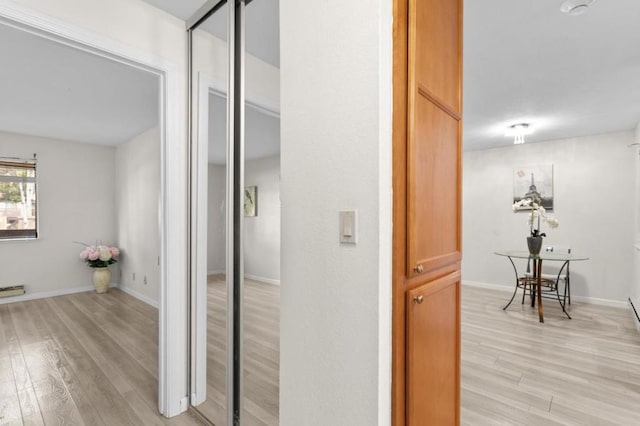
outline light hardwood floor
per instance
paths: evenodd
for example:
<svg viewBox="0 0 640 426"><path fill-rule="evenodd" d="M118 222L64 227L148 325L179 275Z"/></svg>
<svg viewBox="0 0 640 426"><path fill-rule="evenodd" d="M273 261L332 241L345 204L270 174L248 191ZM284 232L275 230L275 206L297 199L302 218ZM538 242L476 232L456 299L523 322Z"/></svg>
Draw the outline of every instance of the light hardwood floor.
<svg viewBox="0 0 640 426"><path fill-rule="evenodd" d="M279 422L279 337L280 286L262 283L245 278L244 301L244 331L243 350L244 378L243 387L244 397L243 426L276 426ZM207 369L207 400L196 408L217 426L226 426L225 391L227 334L226 327L226 299L227 295L223 275L211 275L208 280Z"/></svg>
<svg viewBox="0 0 640 426"><path fill-rule="evenodd" d="M510 297L508 293L464 286L463 290L462 421L463 425L640 425L640 335L635 329L627 309L575 303L571 307L572 320L567 319L553 301L545 301L545 324L537 322L537 311L516 301L506 312L500 309ZM187 414L168 420L157 414L157 310L116 289L99 296L92 292L19 303L0 305L0 424L20 425L65 424L108 425L196 425L198 421ZM245 425L278 425L279 287L247 281L245 321ZM220 338L224 323L224 312L211 308L209 315L211 357L209 361L210 399L205 406L217 413L224 389L225 340ZM209 303L219 307L224 294L220 280L211 279Z"/></svg>
<svg viewBox="0 0 640 426"><path fill-rule="evenodd" d="M607 307L574 302L570 307L571 320L565 317L556 301L544 300L545 323L538 323L537 311L526 304L521 306L518 296L507 312L501 309L511 297L510 293L464 286L463 291L462 320L462 424L470 425L640 425L640 334L636 331L628 309Z"/></svg>
<svg viewBox="0 0 640 426"><path fill-rule="evenodd" d="M169 420L157 413L157 363L158 311L117 289L111 289L109 293L101 295L91 292L31 301L0 305L0 424L17 425L165 425L196 425L200 423L188 413Z"/></svg>

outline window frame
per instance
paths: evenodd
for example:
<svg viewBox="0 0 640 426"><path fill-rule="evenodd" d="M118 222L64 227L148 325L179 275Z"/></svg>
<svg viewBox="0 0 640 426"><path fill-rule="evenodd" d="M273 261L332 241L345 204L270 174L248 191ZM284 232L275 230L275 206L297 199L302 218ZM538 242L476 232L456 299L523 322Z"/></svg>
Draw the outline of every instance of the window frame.
<svg viewBox="0 0 640 426"><path fill-rule="evenodd" d="M0 167L5 167L9 168L33 170L34 177L25 177L22 181L27 183L32 182L34 185L34 193L36 202L34 218L35 225L33 229L21 230L14 230L0 229L0 242L5 241L29 241L39 239L39 213L40 207L39 203L37 163L35 159L31 160L14 158L0 158ZM10 177L0 175L0 182L18 182L18 179L15 180L9 179Z"/></svg>

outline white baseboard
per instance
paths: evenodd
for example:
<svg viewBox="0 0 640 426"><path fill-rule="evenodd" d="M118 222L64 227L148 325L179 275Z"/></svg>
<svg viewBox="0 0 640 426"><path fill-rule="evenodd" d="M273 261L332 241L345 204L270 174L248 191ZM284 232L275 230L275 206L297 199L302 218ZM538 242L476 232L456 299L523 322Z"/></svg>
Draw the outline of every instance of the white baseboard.
<svg viewBox="0 0 640 426"><path fill-rule="evenodd" d="M158 302L126 286L119 286L119 289L137 299L157 309L159 308L159 306Z"/></svg>
<svg viewBox="0 0 640 426"><path fill-rule="evenodd" d="M264 283L275 285L280 285L280 280L278 279L269 278L250 274L245 274L245 278L246 278ZM214 271L208 271L206 275L225 274L225 270L212 270Z"/></svg>
<svg viewBox="0 0 640 426"><path fill-rule="evenodd" d="M579 302L611 307L622 308L628 308L628 302L615 300L598 298L581 296L577 295L572 295L570 300Z"/></svg>
<svg viewBox="0 0 640 426"><path fill-rule="evenodd" d="M625 308L628 306L628 302L622 301L582 296L572 294L571 300L584 303L599 305L612 307ZM496 290L507 292L513 292L514 288L513 286L509 286L465 280L461 283L466 286Z"/></svg>
<svg viewBox="0 0 640 426"><path fill-rule="evenodd" d="M28 287L27 289L27 293L19 296L11 296L4 298L0 298L0 304L6 304L53 297L66 295L90 291L94 291L94 286L89 285L85 286L75 287L51 291L45 292L28 293ZM111 283L109 287L118 287L118 283Z"/></svg>
<svg viewBox="0 0 640 426"><path fill-rule="evenodd" d="M515 287L502 285L481 282L464 280L461 285L472 287L482 288L507 292L513 292L514 288Z"/></svg>
<svg viewBox="0 0 640 426"><path fill-rule="evenodd" d="M258 276L249 274L245 274L245 278L251 279L252 280L274 285L280 285L280 281L279 279L275 279Z"/></svg>
<svg viewBox="0 0 640 426"><path fill-rule="evenodd" d="M629 308L631 312L632 317L637 330L640 332L640 304L638 299L636 297L635 299L629 298L628 301Z"/></svg>

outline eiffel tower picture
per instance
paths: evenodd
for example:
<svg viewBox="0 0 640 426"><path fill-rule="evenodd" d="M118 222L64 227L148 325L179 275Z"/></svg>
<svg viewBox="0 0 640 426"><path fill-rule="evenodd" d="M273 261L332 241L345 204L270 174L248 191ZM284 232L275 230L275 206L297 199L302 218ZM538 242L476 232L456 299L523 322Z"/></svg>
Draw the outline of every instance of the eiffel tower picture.
<svg viewBox="0 0 640 426"><path fill-rule="evenodd" d="M522 167L514 169L514 186L513 201L514 203L523 199L529 198L540 204L548 211L553 211L553 165L532 166ZM525 208L522 210L527 210L530 208Z"/></svg>

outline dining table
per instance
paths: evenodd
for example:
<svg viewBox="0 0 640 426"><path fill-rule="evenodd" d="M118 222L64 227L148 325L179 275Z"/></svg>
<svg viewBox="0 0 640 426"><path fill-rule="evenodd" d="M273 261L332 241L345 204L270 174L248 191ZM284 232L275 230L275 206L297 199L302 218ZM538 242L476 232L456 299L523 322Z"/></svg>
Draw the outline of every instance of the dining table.
<svg viewBox="0 0 640 426"><path fill-rule="evenodd" d="M550 252L546 251L538 254L532 254L528 251L524 250L510 250L508 251L499 251L495 252L496 255L508 258L512 265L515 273L516 281L516 286L511 299L503 309L506 310L510 305L514 299L518 289L524 287L521 283L521 277L518 272L514 259L527 259L528 263L532 263L532 270L531 283L536 284L531 303L534 307L537 300L539 322L544 323L544 316L542 300L542 269L543 261L562 262L555 281L555 289L556 297L565 315L570 319L572 318L566 310L566 285L564 291L564 296L561 300L558 285L558 281L564 269L567 268L570 262L588 260L588 257L581 255L572 253Z"/></svg>

